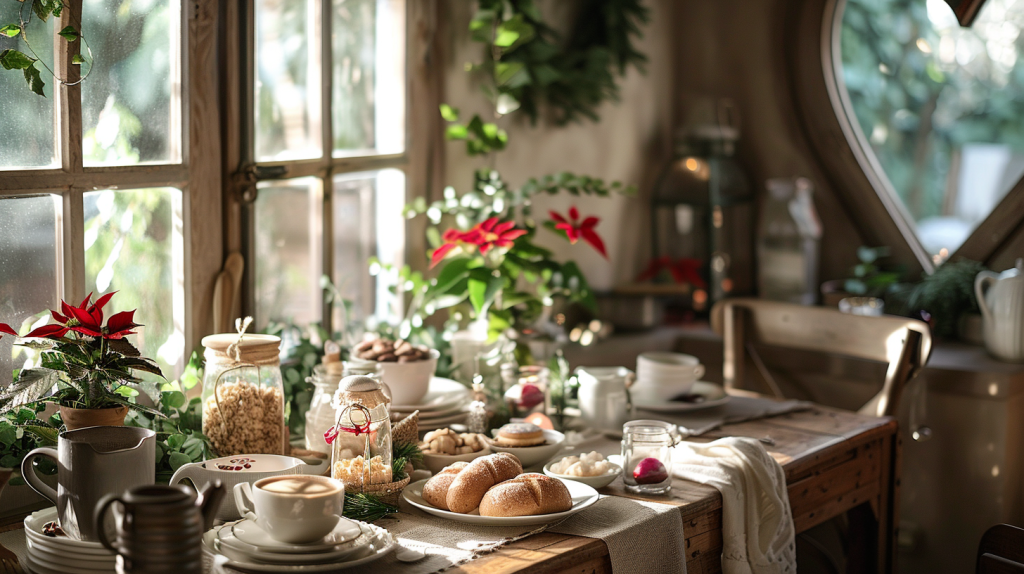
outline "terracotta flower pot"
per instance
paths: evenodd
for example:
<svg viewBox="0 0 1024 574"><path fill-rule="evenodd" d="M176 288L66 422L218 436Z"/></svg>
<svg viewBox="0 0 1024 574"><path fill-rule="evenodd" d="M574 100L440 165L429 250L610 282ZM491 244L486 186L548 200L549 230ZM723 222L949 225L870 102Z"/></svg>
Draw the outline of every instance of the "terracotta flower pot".
<svg viewBox="0 0 1024 574"><path fill-rule="evenodd" d="M60 406L59 409L62 419L69 431L94 426L123 426L125 418L128 412L128 407L122 405L116 407L96 409L82 409Z"/></svg>

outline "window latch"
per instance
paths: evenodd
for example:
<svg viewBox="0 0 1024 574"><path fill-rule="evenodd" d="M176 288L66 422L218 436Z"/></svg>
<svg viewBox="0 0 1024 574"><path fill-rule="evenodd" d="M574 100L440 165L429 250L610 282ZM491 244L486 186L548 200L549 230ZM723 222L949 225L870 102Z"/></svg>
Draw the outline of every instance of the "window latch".
<svg viewBox="0 0 1024 574"><path fill-rule="evenodd" d="M255 201L258 195L257 184L260 181L274 179L279 179L287 176L288 172L287 166L263 166L252 163L246 165L233 175L236 191L241 202L246 203L251 203Z"/></svg>

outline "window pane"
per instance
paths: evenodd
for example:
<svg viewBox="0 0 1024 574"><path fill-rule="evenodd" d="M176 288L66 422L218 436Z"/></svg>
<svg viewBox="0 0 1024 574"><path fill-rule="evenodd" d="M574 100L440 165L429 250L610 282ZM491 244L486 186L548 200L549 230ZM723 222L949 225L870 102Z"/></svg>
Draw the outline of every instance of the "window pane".
<svg viewBox="0 0 1024 574"><path fill-rule="evenodd" d="M94 66L91 72L85 64L81 72L89 74L82 84L83 148L85 165L125 165L149 162L179 162L181 131L180 76L180 3L175 0L83 0L83 33L92 51Z"/></svg>
<svg viewBox="0 0 1024 574"><path fill-rule="evenodd" d="M54 112L54 87L56 83L51 73L46 68L53 69L53 36L52 19L45 24L32 14L31 3L1 2L0 7L0 26L19 22L19 8L27 22L31 16L31 21L28 28L29 48L21 35L11 39L0 33L0 53L11 48L42 60L35 64L45 85L44 90L46 97L40 97L31 91L21 70L0 70L0 131L0 169L15 167L43 167L55 164L57 160L54 142L55 127Z"/></svg>
<svg viewBox="0 0 1024 574"><path fill-rule="evenodd" d="M272 321L292 321L302 325L321 320L322 295L320 280L322 273L322 225L323 203L320 179L314 178L262 183L255 203L256 279L256 324L262 330Z"/></svg>
<svg viewBox="0 0 1024 574"><path fill-rule="evenodd" d="M971 28L961 28L944 0L849 0L842 16L841 40L843 76L854 116L878 162L884 170L924 245L938 263L958 248L984 218L991 213L1024 172L1024 61L1020 39L1024 24L1024 0L987 0Z"/></svg>
<svg viewBox="0 0 1024 574"><path fill-rule="evenodd" d="M384 153L399 153L404 150L405 124L405 0L334 0L332 42L333 50L333 86L332 105L335 156L369 152Z"/></svg>
<svg viewBox="0 0 1024 574"><path fill-rule="evenodd" d="M0 198L0 261L0 322L7 323L23 334L23 324L36 318L45 310L56 308L60 279L58 253L60 242L60 198L54 195L16 198ZM13 368L19 368L25 359L12 361L12 352L19 352L13 347L14 337L4 336L0 341L0 385L5 386L11 382ZM41 321L45 324L50 315L46 314Z"/></svg>
<svg viewBox="0 0 1024 574"><path fill-rule="evenodd" d="M256 0L256 83L255 87L256 155L260 161L280 159L313 158L321 156L321 96L319 42L319 26L320 14L315 0Z"/></svg>
<svg viewBox="0 0 1024 574"><path fill-rule="evenodd" d="M184 328L184 251L183 246L182 193L172 187L134 190L107 190L85 193L84 198L86 290L98 294L118 290L108 309L108 315L122 311L136 309L135 321L144 325L132 339L145 356L155 359L168 378L175 377L182 367L185 353Z"/></svg>

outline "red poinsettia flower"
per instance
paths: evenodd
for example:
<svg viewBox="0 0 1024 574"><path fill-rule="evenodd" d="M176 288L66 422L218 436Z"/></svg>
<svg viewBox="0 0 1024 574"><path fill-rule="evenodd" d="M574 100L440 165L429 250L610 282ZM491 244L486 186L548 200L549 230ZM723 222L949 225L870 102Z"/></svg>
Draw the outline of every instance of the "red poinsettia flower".
<svg viewBox="0 0 1024 574"><path fill-rule="evenodd" d="M549 212L551 219L556 222L555 229L564 231L571 244L575 244L581 237L603 256L608 258L603 240L594 230L600 219L592 215L580 222L578 209L573 205L568 212L569 219L554 211Z"/></svg>
<svg viewBox="0 0 1024 574"><path fill-rule="evenodd" d="M125 336L135 334L132 329L141 325L134 323L133 319L135 310L118 313L110 317L107 323L105 330L104 337L108 339L120 339Z"/></svg>
<svg viewBox="0 0 1024 574"><path fill-rule="evenodd" d="M506 248L512 246L515 239L527 233L525 230L514 229L515 221L510 221L498 224L498 217L493 217L464 232L453 229L447 230L441 238L446 242L436 249L431 256L431 269L435 266L453 250L461 244L466 243L477 246L481 254L486 255L493 247Z"/></svg>
<svg viewBox="0 0 1024 574"><path fill-rule="evenodd" d="M3 323L0 323L0 333L7 334L15 336L18 336L18 333L14 330L7 324Z"/></svg>

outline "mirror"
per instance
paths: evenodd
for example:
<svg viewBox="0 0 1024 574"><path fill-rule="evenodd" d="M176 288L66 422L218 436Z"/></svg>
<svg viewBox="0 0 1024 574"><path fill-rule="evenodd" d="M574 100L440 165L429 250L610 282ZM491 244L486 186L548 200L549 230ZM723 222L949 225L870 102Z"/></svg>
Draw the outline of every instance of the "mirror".
<svg viewBox="0 0 1024 574"><path fill-rule="evenodd" d="M837 78L846 90L846 113L863 134L862 145L889 181L888 191L936 265L950 256L998 206L1024 173L1024 0L987 0L977 13L971 28L961 27L956 14L944 0L847 0L841 16L841 78Z"/></svg>

